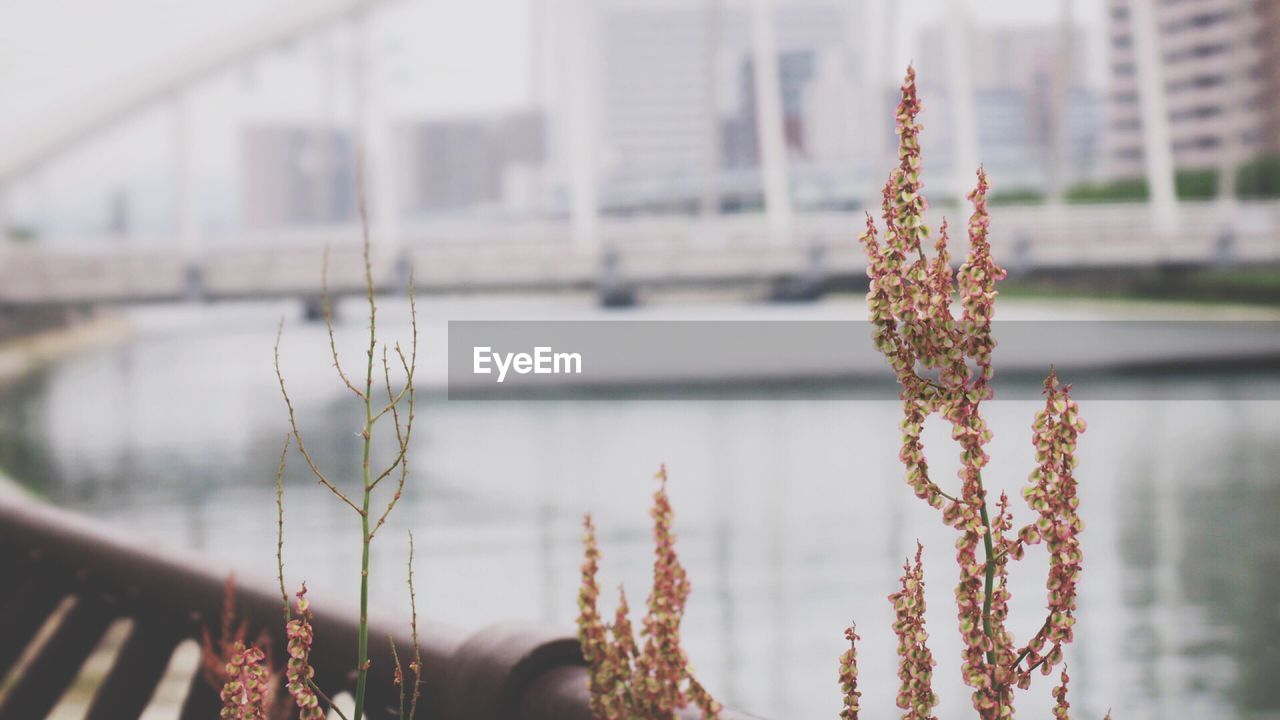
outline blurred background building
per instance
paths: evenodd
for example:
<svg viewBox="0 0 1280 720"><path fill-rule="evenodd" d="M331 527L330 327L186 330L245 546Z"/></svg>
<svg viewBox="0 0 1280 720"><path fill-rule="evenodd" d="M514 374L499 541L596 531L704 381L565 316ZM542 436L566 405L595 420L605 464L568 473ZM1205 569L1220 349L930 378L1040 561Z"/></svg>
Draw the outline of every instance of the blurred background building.
<svg viewBox="0 0 1280 720"><path fill-rule="evenodd" d="M528 213L538 207L546 180L546 130L544 116L533 112L514 112L508 114L461 119L421 120L406 123L400 130L402 150L398 170L402 183L402 208L408 218L469 211L513 214Z"/></svg>
<svg viewBox="0 0 1280 720"><path fill-rule="evenodd" d="M246 227L254 229L349 222L355 218L356 200L354 161L355 155L350 133L342 129L289 126L252 126L244 129L242 140L242 205Z"/></svg>
<svg viewBox="0 0 1280 720"><path fill-rule="evenodd" d="M600 99L604 210L660 209L694 212L708 186L723 194L720 205L730 208L762 205L750 19L747 8L740 3L657 2L613 2L601 3L599 11L601 59ZM849 4L827 0L807 0L779 4L774 14L776 49L773 65L779 76L786 152L795 165L795 182L835 199L837 178L857 179L858 135L848 124L860 73L866 73L868 51L858 44L858 21Z"/></svg>
<svg viewBox="0 0 1280 720"><path fill-rule="evenodd" d="M1280 12L1273 1L1207 0L1196 2L1163 2L1153 4L1158 28L1150 71L1153 83L1163 84L1173 157L1178 169L1222 169L1238 166L1244 159L1280 152L1280 137L1274 130L1280 122L1276 77L1280 77ZM1108 17L1110 83L1106 132L1106 174L1114 179L1136 177L1143 173L1143 128L1133 14L1128 0L1111 2Z"/></svg>
<svg viewBox="0 0 1280 720"><path fill-rule="evenodd" d="M1102 125L1102 98L1098 87L1091 83L1086 62L1094 50L1084 29L1074 22L1065 29L1052 24L1006 27L978 27L971 30L969 66L973 107L978 130L977 147L984 166L1006 191L1045 192L1053 164L1060 161L1062 180L1069 185L1098 178ZM947 122L955 102L948 81L948 24L928 26L921 32L919 66L922 93L930 121L923 145L931 167L954 172L956 137L954 124ZM1064 144L1060 159L1055 155L1056 122L1063 122ZM1068 80L1065 96L1059 100L1054 89L1061 76ZM1068 65L1060 76L1062 61Z"/></svg>

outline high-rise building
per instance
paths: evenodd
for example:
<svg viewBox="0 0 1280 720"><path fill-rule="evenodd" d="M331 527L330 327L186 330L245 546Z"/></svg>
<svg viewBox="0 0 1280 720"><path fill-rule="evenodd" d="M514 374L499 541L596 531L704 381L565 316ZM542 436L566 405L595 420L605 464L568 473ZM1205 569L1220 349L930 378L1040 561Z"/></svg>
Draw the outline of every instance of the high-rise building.
<svg viewBox="0 0 1280 720"><path fill-rule="evenodd" d="M711 166L725 174L718 185L728 192L744 183L759 187L749 13L741 3L721 2L714 12L707 3L684 0L605 0L596 7L601 156L600 171L603 203L608 208L675 199L693 202ZM774 3L774 25L789 151L802 161L814 160L806 135L807 92L814 79L817 58L838 56L847 63L853 51L853 4L845 0L786 0ZM720 136L713 165L708 144L710 123ZM709 69L714 86L708 98Z"/></svg>
<svg viewBox="0 0 1280 720"><path fill-rule="evenodd" d="M543 119L539 113L523 112L494 117L418 121L403 128L402 183L402 208L407 213L417 215L477 209L513 210L526 203L528 194L518 186L542 165L545 157Z"/></svg>
<svg viewBox="0 0 1280 720"><path fill-rule="evenodd" d="M985 166L997 189L1041 189L1047 186L1054 152L1055 92L1061 56L1061 29L1052 25L1034 26L972 27L968 46L979 161ZM1069 65L1064 75L1068 87L1064 96L1062 177L1065 182L1079 181L1096 175L1100 168L1101 100L1086 81L1085 63L1087 50L1084 33L1078 26L1067 32ZM916 68L924 110L921 118L926 130L923 137L926 173L941 178L944 185L957 176L952 167L954 147L948 67L947 29L936 25L922 31Z"/></svg>
<svg viewBox="0 0 1280 720"><path fill-rule="evenodd" d="M1276 0L1150 0L1156 21L1156 61L1164 87L1174 163L1180 169L1220 168L1227 160L1241 160L1266 152L1280 152L1280 3ZM1143 173L1142 122L1130 0L1111 0L1109 10L1110 80L1106 137L1107 174L1112 177L1137 177Z"/></svg>
<svg viewBox="0 0 1280 720"><path fill-rule="evenodd" d="M241 145L242 203L243 224L248 228L265 228L347 222L355 218L356 202L354 156L349 134L341 129L308 127L300 125L260 125L242 129Z"/></svg>
<svg viewBox="0 0 1280 720"><path fill-rule="evenodd" d="M1260 83L1259 98L1263 101L1264 113L1262 132L1263 151L1271 153L1280 153L1280 0L1261 0L1258 12L1261 28L1257 38L1261 51Z"/></svg>
<svg viewBox="0 0 1280 720"><path fill-rule="evenodd" d="M805 114L808 91L816 73L816 59L813 50L780 53L777 61L780 83L784 136L789 155L801 159L811 157L811 150L808 146ZM758 168L760 163L757 136L756 99L754 80L754 60L745 57L741 64L738 81L739 89L739 106L730 118L722 124L722 165L727 168Z"/></svg>

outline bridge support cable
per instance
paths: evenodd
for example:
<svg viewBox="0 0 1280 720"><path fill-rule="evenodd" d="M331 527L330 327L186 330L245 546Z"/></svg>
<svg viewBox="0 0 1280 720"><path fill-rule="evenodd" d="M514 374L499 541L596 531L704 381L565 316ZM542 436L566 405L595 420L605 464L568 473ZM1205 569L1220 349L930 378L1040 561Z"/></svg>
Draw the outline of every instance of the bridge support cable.
<svg viewBox="0 0 1280 720"><path fill-rule="evenodd" d="M564 0L567 10L568 26L564 43L566 51L561 58L566 76L567 120L564 137L564 146L568 153L569 197L572 245L580 252L599 259L602 249L598 217L598 173L596 153L598 144L596 55L595 50L597 27L593 10L594 0Z"/></svg>
<svg viewBox="0 0 1280 720"><path fill-rule="evenodd" d="M751 0L752 57L757 140L764 191L765 210L771 239L775 244L784 244L790 241L792 226L792 210L781 97L781 80L774 28L773 4L771 0Z"/></svg>
<svg viewBox="0 0 1280 720"><path fill-rule="evenodd" d="M179 90L172 96L174 156L173 180L175 191L175 232L182 264L190 271L198 261L203 249L200 198L194 167L192 148L192 114L190 108L191 100L187 92Z"/></svg>
<svg viewBox="0 0 1280 720"><path fill-rule="evenodd" d="M974 183L976 170L980 162L977 131L974 113L974 94L971 69L970 20L965 0L947 0L946 6L948 31L946 35L947 73L953 140L953 191L960 209L967 206L966 195Z"/></svg>
<svg viewBox="0 0 1280 720"><path fill-rule="evenodd" d="M883 124L877 126L878 134L875 140L875 157L878 162L872 173L874 178L870 191L871 197L880 191L879 184L895 165L897 148L894 139L895 124L893 106L890 100L897 79L893 74L897 72L898 0L881 0L883 28L882 26L880 65L873 76L870 87L875 96L870 108L878 122Z"/></svg>
<svg viewBox="0 0 1280 720"><path fill-rule="evenodd" d="M353 43L352 74L356 135L358 139L358 156L361 167L360 178L368 210L376 260L379 267L395 267L401 256L399 207L388 117L386 112L384 78L377 60L376 16L366 9L354 14L351 27Z"/></svg>
<svg viewBox="0 0 1280 720"><path fill-rule="evenodd" d="M721 40L722 0L705 0L704 15L703 91L702 106L704 128L703 149L703 174L700 201L700 214L706 225L711 225L715 217L720 214L720 197L719 182L721 158L718 104L719 70L719 56Z"/></svg>
<svg viewBox="0 0 1280 720"><path fill-rule="evenodd" d="M1046 199L1051 207L1060 207L1064 201L1067 178L1066 166L1069 140L1069 109L1071 105L1071 93L1075 79L1072 75L1074 56L1072 44L1074 35L1073 28L1074 5L1073 0L1060 0L1056 55L1056 69L1053 76L1052 102L1049 117L1048 159L1046 178Z"/></svg>
<svg viewBox="0 0 1280 720"><path fill-rule="evenodd" d="M1130 23L1132 32L1142 131L1144 166L1148 188L1152 226L1159 235L1167 236L1176 231L1179 223L1179 212L1175 189L1170 125L1157 19L1153 0L1130 0Z"/></svg>
<svg viewBox="0 0 1280 720"><path fill-rule="evenodd" d="M1247 86L1249 79L1248 51L1251 46L1249 41L1253 3L1246 0L1231 0L1228 8L1226 57L1225 89L1228 101L1223 104L1224 111L1221 152L1219 165L1218 196L1224 221L1228 223L1233 222L1235 213L1236 175L1243 153L1242 116L1247 106Z"/></svg>
<svg viewBox="0 0 1280 720"><path fill-rule="evenodd" d="M244 23L190 44L182 55L154 63L111 82L102 83L99 91L76 101L75 106L55 108L24 127L22 136L0 147L0 182L12 179L63 153L74 145L103 131L140 109L167 97L176 89L188 87L218 71L311 30L368 10L384 0L294 0L280 5Z"/></svg>

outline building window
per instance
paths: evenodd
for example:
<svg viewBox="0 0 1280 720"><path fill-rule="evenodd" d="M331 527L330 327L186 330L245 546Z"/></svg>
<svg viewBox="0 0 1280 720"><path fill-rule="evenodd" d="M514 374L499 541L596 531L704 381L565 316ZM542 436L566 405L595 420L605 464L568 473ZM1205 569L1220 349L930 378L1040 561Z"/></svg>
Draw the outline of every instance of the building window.
<svg viewBox="0 0 1280 720"><path fill-rule="evenodd" d="M1170 113L1170 118L1175 121L1195 119L1203 119L1218 116L1222 114L1222 108L1218 106L1201 105L1177 111Z"/></svg>
<svg viewBox="0 0 1280 720"><path fill-rule="evenodd" d="M1202 135L1194 137L1174 143L1174 151L1187 150L1208 150L1220 147L1221 143L1221 138L1217 136Z"/></svg>

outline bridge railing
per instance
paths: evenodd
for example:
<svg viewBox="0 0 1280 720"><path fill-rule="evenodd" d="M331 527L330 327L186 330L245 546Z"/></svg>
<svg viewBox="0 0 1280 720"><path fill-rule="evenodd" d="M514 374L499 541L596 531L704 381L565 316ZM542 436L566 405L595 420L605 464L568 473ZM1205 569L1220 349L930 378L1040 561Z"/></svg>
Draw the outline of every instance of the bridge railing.
<svg viewBox="0 0 1280 720"><path fill-rule="evenodd" d="M424 291L593 288L606 271L635 284L689 284L777 279L810 273L859 274L866 265L856 239L864 224L862 212L797 214L787 241L777 243L761 215L726 215L709 221L687 216L602 219L594 247L574 246L567 221L457 221L404 225L390 242L375 243L375 281L380 288L403 287L411 264ZM316 295L325 247L330 247L329 287L338 295L363 289L359 228L352 226L214 236L194 250L149 241L132 247L116 242L56 242L0 247L0 303L50 303ZM1157 266L1165 264L1280 262L1280 201L1183 204L1175 231L1162 234L1144 204L998 207L994 214L991 239L996 256L1011 269ZM967 212L950 214L953 236L963 237ZM934 209L928 219L936 229L945 211Z"/></svg>
<svg viewBox="0 0 1280 720"><path fill-rule="evenodd" d="M0 694L0 720L28 720L46 717L72 685L82 665L112 624L125 619L130 630L93 697L86 717L92 720L138 717L151 702L179 643L200 638L204 629L218 637L227 574L208 558L167 553L69 513L6 494L0 496L0 648L0 677L17 667L16 679ZM521 623L497 625L468 636L442 624L418 623L424 662L424 685L419 717L429 720L591 720L586 672L576 637ZM313 589L315 643L312 658L317 685L331 698L354 689L353 652L357 642L357 613ZM371 618L371 665L367 699L371 719L394 718L400 694L391 677L394 664L386 638L393 635L402 650L412 647L407 621L394 622ZM280 593L270 584L237 579L234 593L236 613L247 622L247 637L269 636L275 667L285 667L285 642ZM176 713L183 720L215 718L221 705L217 691L197 669L186 678L187 692ZM460 592L467 592L465 578L450 578ZM725 720L746 720L746 716L730 712Z"/></svg>

